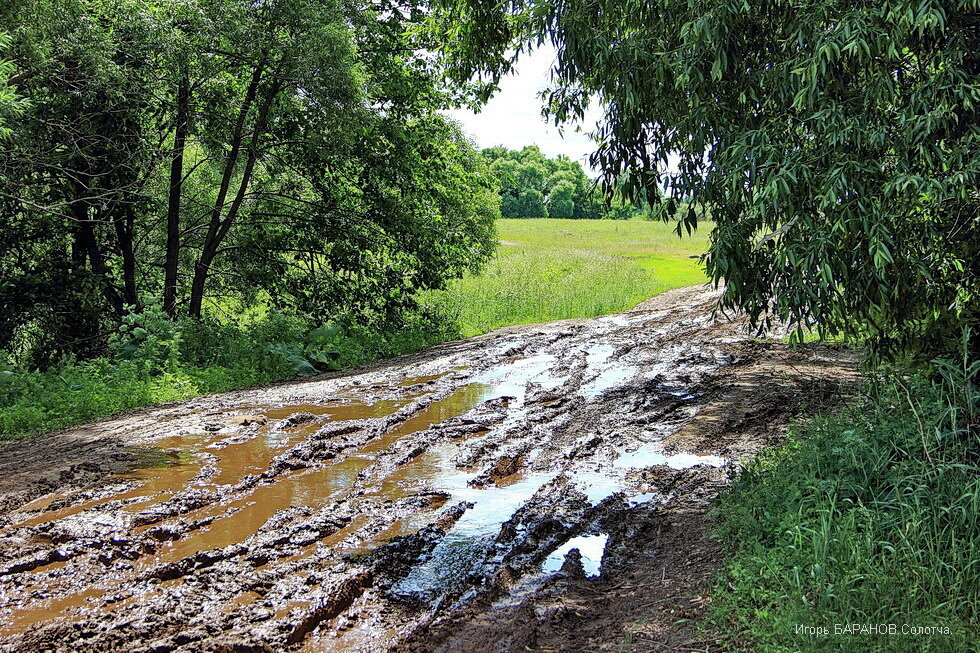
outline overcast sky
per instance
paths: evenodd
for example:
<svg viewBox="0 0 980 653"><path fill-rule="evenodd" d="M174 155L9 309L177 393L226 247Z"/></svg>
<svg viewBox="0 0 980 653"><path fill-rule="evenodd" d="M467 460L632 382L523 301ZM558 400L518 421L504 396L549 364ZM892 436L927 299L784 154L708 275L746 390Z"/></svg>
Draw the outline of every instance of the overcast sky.
<svg viewBox="0 0 980 653"><path fill-rule="evenodd" d="M530 54L526 54L519 60L515 73L501 80L499 93L477 114L467 110L457 110L448 113L462 124L463 129L481 148L502 145L511 149L519 149L527 145L537 145L549 158L562 154L582 163L588 174L595 175L594 171L588 166L587 157L594 149L594 144L586 134L594 129L599 112L594 103L582 126L584 133L578 133L568 125L562 135L557 128L545 122L541 115L542 102L537 94L549 84L551 67L555 57L555 51L549 47L541 47Z"/></svg>

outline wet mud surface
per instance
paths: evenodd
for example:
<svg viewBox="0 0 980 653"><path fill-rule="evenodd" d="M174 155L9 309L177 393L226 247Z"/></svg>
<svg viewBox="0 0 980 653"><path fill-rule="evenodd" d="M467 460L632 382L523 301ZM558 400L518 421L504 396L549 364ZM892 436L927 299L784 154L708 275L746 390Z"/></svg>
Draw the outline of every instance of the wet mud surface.
<svg viewBox="0 0 980 653"><path fill-rule="evenodd" d="M748 338L740 321L711 315L716 292L694 287L667 293L625 314L501 330L481 337L447 344L339 377L225 394L133 414L65 432L0 446L0 651L388 651L675 650L711 648L686 625L703 610L705 584L718 565L719 550L706 534L705 511L739 464L779 438L792 415L838 402L855 376L853 354L827 346L790 351L780 342Z"/></svg>

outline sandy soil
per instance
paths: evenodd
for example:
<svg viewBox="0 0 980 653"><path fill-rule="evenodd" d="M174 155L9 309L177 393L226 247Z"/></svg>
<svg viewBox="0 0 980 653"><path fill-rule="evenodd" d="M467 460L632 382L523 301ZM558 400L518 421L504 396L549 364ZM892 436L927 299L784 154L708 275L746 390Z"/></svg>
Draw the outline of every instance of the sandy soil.
<svg viewBox="0 0 980 653"><path fill-rule="evenodd" d="M710 650L715 646L695 627L723 552L709 536L706 511L740 464L779 439L792 416L840 402L856 374L853 353L821 345L792 351L776 340L750 338L739 320L713 315L716 291L695 287L671 291L621 315L503 329L338 376L219 395L129 414L87 426L0 447L0 651L621 651Z"/></svg>

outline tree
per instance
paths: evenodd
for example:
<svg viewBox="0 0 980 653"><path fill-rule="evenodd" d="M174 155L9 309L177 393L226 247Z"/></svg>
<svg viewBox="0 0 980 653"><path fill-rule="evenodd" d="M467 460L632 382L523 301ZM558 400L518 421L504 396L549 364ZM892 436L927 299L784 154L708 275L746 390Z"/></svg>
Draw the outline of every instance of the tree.
<svg viewBox="0 0 980 653"><path fill-rule="evenodd" d="M725 282L724 306L745 309L757 325L775 316L798 327L867 338L878 353L949 351L963 326L977 326L980 285L980 196L977 191L980 174L980 21L977 0L891 0L869 4L813 0L805 3L611 0L554 2L527 0L490 4L467 0L440 0L432 22L445 41L442 51L460 80L478 72L493 78L509 69L518 55L546 40L558 50L546 109L557 122L580 116L594 96L606 107L593 164L602 168L608 191L624 180L623 193L660 204L661 215L688 230L709 215L715 225L705 263L715 282ZM667 168L670 155L679 156L677 167ZM980 329L974 329L974 348L980 344Z"/></svg>
<svg viewBox="0 0 980 653"><path fill-rule="evenodd" d="M352 0L177 0L47 0L0 4L1 24L10 26L11 80L29 103L21 115L5 115L11 134L0 142L0 295L0 349L16 346L26 362L44 367L64 355L91 356L103 353L107 335L150 297L159 298L171 317L207 319L210 305L226 300L265 305L321 323L332 318L395 328L420 289L441 287L450 278L480 266L493 253L493 220L499 214L496 184L483 159L440 110L468 100L473 88L441 89L442 74L426 46L409 28L425 16L419 2L377 3Z"/></svg>
<svg viewBox="0 0 980 653"><path fill-rule="evenodd" d="M514 202L508 206L509 210L512 215L524 218L547 218L548 214L544 196L540 191L533 188L529 188L521 191L515 196Z"/></svg>
<svg viewBox="0 0 980 653"><path fill-rule="evenodd" d="M635 211L630 203L624 203L620 197L612 204L604 203L600 194L595 191L593 183L586 175L580 164L562 155L555 158L548 158L535 146L527 146L516 152L499 146L483 150L483 155L491 164L491 168L500 185L502 217L509 218L548 217L559 218L624 218L632 216Z"/></svg>
<svg viewBox="0 0 980 653"><path fill-rule="evenodd" d="M574 213L575 203L573 199L575 195L575 187L573 183L563 180L559 180L552 188L548 196L547 205L548 215L553 218L572 218Z"/></svg>

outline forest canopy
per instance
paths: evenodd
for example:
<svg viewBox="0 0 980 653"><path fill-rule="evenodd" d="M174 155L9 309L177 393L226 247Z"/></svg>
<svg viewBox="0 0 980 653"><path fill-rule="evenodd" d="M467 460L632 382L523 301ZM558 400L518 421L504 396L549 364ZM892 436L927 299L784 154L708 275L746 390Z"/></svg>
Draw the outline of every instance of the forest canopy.
<svg viewBox="0 0 980 653"><path fill-rule="evenodd" d="M378 324L397 323L419 289L437 288L488 260L494 248L493 221L499 215L497 185L481 155L439 111L468 100L468 86L445 91L441 71L407 27L421 20L419 4L334 0L280 0L260 4L243 0L47 0L0 3L0 25L4 25L0 94L0 305L0 347L35 365L47 365L65 356L98 356L126 317L152 303L172 318L206 318L215 306L262 306L281 313L301 315L313 324L342 320Z"/></svg>
<svg viewBox="0 0 980 653"><path fill-rule="evenodd" d="M546 157L537 146L527 146L518 151L499 146L483 149L483 155L490 163L491 170L499 183L501 196L501 213L503 218L610 219L629 219L639 212L632 202L624 202L619 195L607 202L593 180L587 176L580 163L565 156Z"/></svg>

